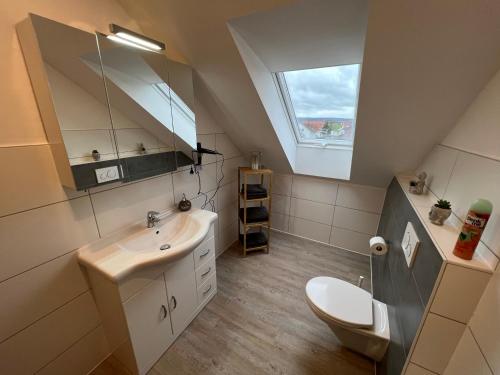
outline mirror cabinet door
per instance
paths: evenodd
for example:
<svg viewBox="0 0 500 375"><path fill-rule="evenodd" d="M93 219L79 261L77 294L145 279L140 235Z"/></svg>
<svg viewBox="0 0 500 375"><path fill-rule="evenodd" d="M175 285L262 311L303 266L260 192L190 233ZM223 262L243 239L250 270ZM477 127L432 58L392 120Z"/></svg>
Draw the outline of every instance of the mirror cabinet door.
<svg viewBox="0 0 500 375"><path fill-rule="evenodd" d="M176 151L177 167L193 164L193 153L197 148L197 144L195 114L195 104L193 84L193 71L191 67L187 65L168 59L168 64L169 78L171 97L171 103L174 131L174 139Z"/></svg>
<svg viewBox="0 0 500 375"><path fill-rule="evenodd" d="M96 69L101 67L104 75L110 110L118 154L122 162L126 181L134 180L172 171L176 169L174 138L174 130L171 105L168 64L165 55L128 46L114 41L101 34L97 34L100 54L100 61L96 58L94 62Z"/></svg>
<svg viewBox="0 0 500 375"><path fill-rule="evenodd" d="M36 15L29 15L38 50L37 59L29 58L34 53L23 48L42 116L48 140L56 158L67 158L74 180L66 184L79 190L97 185L95 169L114 166L106 179L118 180L122 177L111 123L103 77L100 69L96 69L86 61L88 56L99 56L95 35ZM46 76L49 98L41 98L38 94L44 92L35 87L36 80L33 76L35 69ZM46 103L52 102L52 115L48 114ZM38 62L36 69L32 66L34 62Z"/></svg>
<svg viewBox="0 0 500 375"><path fill-rule="evenodd" d="M80 190L115 181L131 181L169 172L193 162L193 152L197 146L194 108L193 75L191 67L167 59L163 54L133 47L114 41L99 33L93 34L35 15L30 15L28 19L18 25L18 33L48 138L63 185Z"/></svg>

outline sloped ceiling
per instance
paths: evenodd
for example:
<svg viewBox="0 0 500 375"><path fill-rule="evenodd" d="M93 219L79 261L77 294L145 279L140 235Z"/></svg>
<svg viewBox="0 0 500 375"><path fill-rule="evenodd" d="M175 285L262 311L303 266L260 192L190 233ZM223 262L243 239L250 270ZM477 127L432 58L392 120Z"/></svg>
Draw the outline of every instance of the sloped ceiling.
<svg viewBox="0 0 500 375"><path fill-rule="evenodd" d="M184 56L188 63L193 66L197 74L195 85L198 99L203 102L215 119L240 149L248 154L254 150L263 150L265 164L275 169L289 173L291 169L279 142L227 27L227 21L232 18L247 15L253 12L270 10L278 6L293 3L291 0L254 0L250 1L234 0L199 1L195 0L149 0L143 1L121 0L120 2L133 18L137 19L144 32L153 37L167 42L167 51L172 43Z"/></svg>
<svg viewBox="0 0 500 375"><path fill-rule="evenodd" d="M374 0L370 2L357 121L357 127L351 178L353 182L386 187L394 173L414 169L433 145L444 137L469 104L493 75L500 65L500 2L487 0L425 0L421 1ZM243 151L264 150L267 164L281 172L290 172L289 165L227 27L227 22L231 19L296 3L289 0L222 0L208 1L186 0L147 0L139 2L120 0L122 5L148 35L165 41L179 51L198 73L201 100L210 104L209 109L214 117ZM298 25L306 36L308 32L308 25Z"/></svg>

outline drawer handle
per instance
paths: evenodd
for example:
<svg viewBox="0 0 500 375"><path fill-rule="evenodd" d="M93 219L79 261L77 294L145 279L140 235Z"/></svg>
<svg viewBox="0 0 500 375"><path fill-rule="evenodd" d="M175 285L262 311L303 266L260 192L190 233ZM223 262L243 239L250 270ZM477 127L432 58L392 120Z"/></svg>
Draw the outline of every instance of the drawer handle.
<svg viewBox="0 0 500 375"><path fill-rule="evenodd" d="M162 305L161 307L161 311L163 315L161 318L161 320L163 320L167 317L168 313L167 309L165 305Z"/></svg>
<svg viewBox="0 0 500 375"><path fill-rule="evenodd" d="M172 296L171 301L173 306L172 307L171 311L175 310L177 306L177 302L175 296Z"/></svg>
<svg viewBox="0 0 500 375"><path fill-rule="evenodd" d="M201 275L202 278L206 277L210 272L211 271L211 267L209 267L209 269L205 272L202 274Z"/></svg>
<svg viewBox="0 0 500 375"><path fill-rule="evenodd" d="M208 289L203 292L203 296L204 296L208 293L209 293L212 288L212 286L210 283L210 287L209 285Z"/></svg>
<svg viewBox="0 0 500 375"><path fill-rule="evenodd" d="M200 259L206 256L210 253L210 249L209 248L206 252L200 255Z"/></svg>

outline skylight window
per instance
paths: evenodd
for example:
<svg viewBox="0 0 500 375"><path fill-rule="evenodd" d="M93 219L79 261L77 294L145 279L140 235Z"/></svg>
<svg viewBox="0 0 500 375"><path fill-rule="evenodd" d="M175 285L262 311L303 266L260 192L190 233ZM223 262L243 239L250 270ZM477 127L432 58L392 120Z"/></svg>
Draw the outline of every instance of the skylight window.
<svg viewBox="0 0 500 375"><path fill-rule="evenodd" d="M281 72L276 74L279 87L296 136L297 142L301 144L339 145L352 146L354 138L360 71L360 64L338 66L303 70Z"/></svg>

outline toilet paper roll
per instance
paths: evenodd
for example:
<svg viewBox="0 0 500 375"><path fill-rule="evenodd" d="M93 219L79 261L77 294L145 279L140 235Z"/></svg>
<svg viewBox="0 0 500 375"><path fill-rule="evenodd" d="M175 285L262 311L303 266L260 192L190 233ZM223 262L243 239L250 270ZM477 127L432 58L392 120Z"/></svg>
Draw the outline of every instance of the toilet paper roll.
<svg viewBox="0 0 500 375"><path fill-rule="evenodd" d="M371 253L375 255L383 255L387 253L388 249L386 241L382 237L376 236L377 237L372 237L369 241L370 249Z"/></svg>

